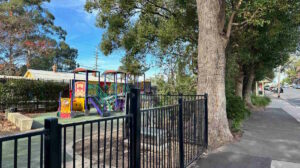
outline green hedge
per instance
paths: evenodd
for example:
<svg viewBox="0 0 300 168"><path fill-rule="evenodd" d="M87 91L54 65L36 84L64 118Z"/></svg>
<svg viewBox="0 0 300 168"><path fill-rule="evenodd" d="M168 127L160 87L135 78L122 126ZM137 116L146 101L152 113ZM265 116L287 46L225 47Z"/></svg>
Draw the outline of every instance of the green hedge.
<svg viewBox="0 0 300 168"><path fill-rule="evenodd" d="M0 98L1 104L12 104L20 102L33 101L47 101L58 100L59 96L59 92L64 91L62 90L68 89L68 84L64 84L55 82L46 81L42 81L18 79L19 80L13 79L8 79L10 80L2 81L0 84Z"/></svg>
<svg viewBox="0 0 300 168"><path fill-rule="evenodd" d="M246 107L245 103L240 97L230 94L229 94L226 96L227 100L227 116L230 122L232 132L233 131L238 131L240 128L242 121L246 119L250 114L250 112Z"/></svg>
<svg viewBox="0 0 300 168"><path fill-rule="evenodd" d="M251 96L251 100L253 104L253 105L261 107L264 107L268 105L271 101L272 100L268 97L264 96L259 96L253 95Z"/></svg>

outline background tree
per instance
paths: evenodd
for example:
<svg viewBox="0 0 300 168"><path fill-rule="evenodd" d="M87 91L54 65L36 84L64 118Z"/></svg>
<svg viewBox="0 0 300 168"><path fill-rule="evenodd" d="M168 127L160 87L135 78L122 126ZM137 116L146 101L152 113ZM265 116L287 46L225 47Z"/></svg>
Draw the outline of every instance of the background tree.
<svg viewBox="0 0 300 168"><path fill-rule="evenodd" d="M298 78L298 73L300 70L300 62L299 58L293 57L291 57L290 61L285 65L286 67L284 70L287 75L287 76L282 82L282 84L288 83L286 84L292 84L296 78L297 80Z"/></svg>
<svg viewBox="0 0 300 168"><path fill-rule="evenodd" d="M60 71L70 71L75 69L76 67L76 59L78 55L78 50L70 47L68 44L63 41L60 42L60 43L56 45L56 47L49 51L49 54L38 57L33 58L30 62L31 66L31 68L35 69L46 70L52 70L52 67L55 63L57 66L57 70Z"/></svg>
<svg viewBox="0 0 300 168"><path fill-rule="evenodd" d="M236 68L239 73L236 73L235 82L235 92L237 96L244 98L248 106L252 107L251 98L253 82L261 80L272 73L273 69L280 65L282 65L288 60L290 53L295 52L299 39L299 19L297 19L299 11L299 2L295 1L262 1L259 3L248 3L247 2L244 13L251 9L255 15L252 15L250 20L247 21L243 15L239 15L236 20L244 20L233 29L234 32L231 39L231 45L227 48L228 60L236 57ZM256 15L259 15L258 19Z"/></svg>
<svg viewBox="0 0 300 168"><path fill-rule="evenodd" d="M130 81L135 83L137 81L138 77L143 76L143 74L150 68L148 68L146 63L139 60L135 59L132 57L129 56L127 57L122 58L121 63L122 63L120 67L119 66L119 70L126 72L129 76L128 75Z"/></svg>
<svg viewBox="0 0 300 168"><path fill-rule="evenodd" d="M63 41L61 41L56 48L54 54L54 58L53 62L57 65L58 69L58 70L63 71L68 71L72 70L76 68L76 59L78 55L78 50L70 47L68 44Z"/></svg>
<svg viewBox="0 0 300 168"><path fill-rule="evenodd" d="M12 0L8 1L0 1L0 17L1 21L0 28L0 58L4 67L9 67L8 74L13 75L16 73L14 69L15 69L21 65L16 66L17 61L19 63L25 62L27 68L30 68L32 59L43 55L46 56L55 48L55 43L53 43L55 38L61 39L65 39L66 32L60 27L54 25L54 16L47 10L42 6L44 2L48 2L48 0L37 0L33 1L17 0Z"/></svg>

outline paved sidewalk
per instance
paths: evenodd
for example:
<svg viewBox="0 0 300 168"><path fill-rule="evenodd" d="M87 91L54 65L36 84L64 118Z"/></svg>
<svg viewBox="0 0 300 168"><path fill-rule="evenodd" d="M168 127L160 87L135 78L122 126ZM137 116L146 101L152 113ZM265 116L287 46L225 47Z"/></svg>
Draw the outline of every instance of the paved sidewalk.
<svg viewBox="0 0 300 168"><path fill-rule="evenodd" d="M244 124L243 131L244 129L244 135L240 141L223 147L216 150L209 154L207 158L198 159L191 167L198 168L300 168L300 123L285 111L280 108L289 109L285 107L289 105L282 101L273 100L273 103L265 111L252 113L251 117ZM296 113L295 111L289 113ZM297 113L300 113L299 109Z"/></svg>

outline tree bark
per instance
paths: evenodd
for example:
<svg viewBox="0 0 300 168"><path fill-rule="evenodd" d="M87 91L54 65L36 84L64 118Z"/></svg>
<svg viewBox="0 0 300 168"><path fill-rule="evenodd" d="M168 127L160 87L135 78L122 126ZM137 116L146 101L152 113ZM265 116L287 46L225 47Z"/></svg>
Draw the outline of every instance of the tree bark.
<svg viewBox="0 0 300 168"><path fill-rule="evenodd" d="M251 100L252 88L255 76L255 71L253 66L252 65L249 71L249 75L245 91L244 95L244 99L246 103L246 104L249 108L253 108L254 107Z"/></svg>
<svg viewBox="0 0 300 168"><path fill-rule="evenodd" d="M14 60L13 49L13 45L11 41L10 40L9 53L9 60L8 67L9 71L8 74L5 75L14 75Z"/></svg>
<svg viewBox="0 0 300 168"><path fill-rule="evenodd" d="M243 69L242 70L241 65L239 65L239 72L236 77L235 91L235 95L241 98L242 100L243 98L243 88L244 82L243 84L244 80L244 75L245 77Z"/></svg>
<svg viewBox="0 0 300 168"><path fill-rule="evenodd" d="M228 41L224 38L223 33L225 14L224 10L225 0L197 0L197 7L199 27L198 48L198 76L197 93L199 94L208 93L208 134L209 146L211 148L215 148L227 143L232 140L232 135L230 131L226 111L225 82L225 64L226 66L225 49Z"/></svg>
<svg viewBox="0 0 300 168"><path fill-rule="evenodd" d="M29 69L31 65L31 52L29 48L27 51L26 64L27 69Z"/></svg>

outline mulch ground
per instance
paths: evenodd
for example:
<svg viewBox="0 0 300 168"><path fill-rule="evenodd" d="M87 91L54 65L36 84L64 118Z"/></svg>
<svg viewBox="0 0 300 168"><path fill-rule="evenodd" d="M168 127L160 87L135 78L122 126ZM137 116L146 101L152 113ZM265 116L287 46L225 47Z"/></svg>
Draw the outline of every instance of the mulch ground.
<svg viewBox="0 0 300 168"><path fill-rule="evenodd" d="M5 118L5 113L0 113L0 136L8 135L13 134L20 132L19 128L17 128L14 124L10 122L6 119Z"/></svg>
<svg viewBox="0 0 300 168"><path fill-rule="evenodd" d="M105 166L116 167L128 167L128 156L129 152L128 147L128 140L123 140L122 134L117 137L116 134L117 131L113 131L112 140L110 138L110 131L107 131L107 136L108 137L104 138L104 134L100 134L99 161L101 168L105 163ZM169 167L172 165L176 168L175 164L178 164L178 160L179 154L178 155L179 150L176 142L171 140L167 142L162 146L157 146L149 142L149 139L145 139L141 141L146 144L141 145L141 161L143 166L153 167ZM97 166L97 161L98 145L97 147L98 137L94 135L92 137L92 148L90 145L90 138L85 138L84 145L84 158L88 159L92 158L92 164ZM82 141L76 142L76 153L82 156ZM196 155L196 150L192 151L191 149L196 147L188 144L184 147L189 148L190 153L185 152L192 158L192 152ZM119 134L123 131L120 129ZM92 153L92 157L90 157L90 153ZM104 142L106 147L104 149Z"/></svg>

